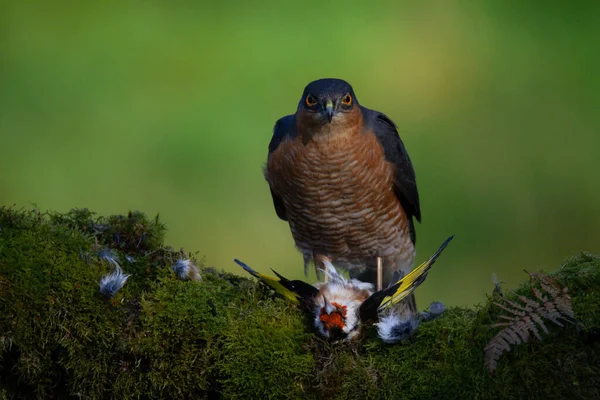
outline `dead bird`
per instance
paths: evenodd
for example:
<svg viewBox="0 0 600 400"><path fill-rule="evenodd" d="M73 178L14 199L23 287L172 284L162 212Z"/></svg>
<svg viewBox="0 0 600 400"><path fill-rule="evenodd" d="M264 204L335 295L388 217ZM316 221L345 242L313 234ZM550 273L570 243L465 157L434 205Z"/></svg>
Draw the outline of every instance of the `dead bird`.
<svg viewBox="0 0 600 400"><path fill-rule="evenodd" d="M398 277L385 289L375 292L373 284L353 279L348 279L341 275L329 261L324 262L324 272L328 277L327 282L311 285L301 280L289 280L273 270L276 277L269 276L258 272L239 260L233 260L240 266L288 300L297 305L314 316L314 325L321 335L329 339L348 341L359 336L362 326L372 323L378 326L378 333L381 339L388 343L396 342L409 336L418 327L418 316L414 315L405 320L392 308L412 293L426 278L427 274L441 253L453 238L454 235L447 239L430 258L403 277Z"/></svg>

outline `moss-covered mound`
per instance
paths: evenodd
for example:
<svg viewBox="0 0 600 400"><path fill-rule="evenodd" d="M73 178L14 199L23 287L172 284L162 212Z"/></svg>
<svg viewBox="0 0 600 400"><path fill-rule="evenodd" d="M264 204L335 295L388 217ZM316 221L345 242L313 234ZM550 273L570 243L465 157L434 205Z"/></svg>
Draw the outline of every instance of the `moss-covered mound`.
<svg viewBox="0 0 600 400"><path fill-rule="evenodd" d="M255 281L201 267L202 281L180 280L171 268L174 262L190 255L163 247L164 228L157 219L149 220L141 213L101 218L83 209L60 215L1 208L0 213L0 398L281 398L386 398L433 399L600 398L600 258L584 254L569 260L551 276L569 289L577 323L562 328L548 325L550 332L542 342L535 339L503 355L493 376L484 367L483 348L497 331L488 329L502 311L490 301L471 309L449 308L440 319L422 323L416 334L405 343L389 346L378 340L371 328L360 342L352 344L329 344L314 335L305 316ZM116 267L105 255L108 248L126 273L132 275L122 289L112 298L99 293L99 280ZM516 292L527 295L531 290L528 281Z"/></svg>

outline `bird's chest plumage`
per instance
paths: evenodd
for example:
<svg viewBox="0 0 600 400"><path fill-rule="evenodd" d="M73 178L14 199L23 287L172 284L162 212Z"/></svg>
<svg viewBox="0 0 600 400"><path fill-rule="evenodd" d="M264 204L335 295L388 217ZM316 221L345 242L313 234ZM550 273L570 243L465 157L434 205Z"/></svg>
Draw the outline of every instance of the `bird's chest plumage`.
<svg viewBox="0 0 600 400"><path fill-rule="evenodd" d="M267 166L267 178L272 188L283 200L292 232L297 245L302 251L311 251L332 257L359 258L395 254L403 244L402 238L406 230L406 216L393 190L394 169L385 159L383 149L372 132L350 131L339 134L315 136L305 144L300 137L282 142L269 159Z"/></svg>

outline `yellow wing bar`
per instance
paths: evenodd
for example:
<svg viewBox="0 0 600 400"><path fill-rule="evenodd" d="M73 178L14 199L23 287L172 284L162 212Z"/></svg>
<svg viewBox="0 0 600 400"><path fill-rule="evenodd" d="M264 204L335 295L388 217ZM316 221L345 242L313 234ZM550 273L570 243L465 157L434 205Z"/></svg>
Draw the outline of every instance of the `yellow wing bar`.
<svg viewBox="0 0 600 400"><path fill-rule="evenodd" d="M271 288L276 292L294 304L298 304L304 301L304 302L311 301L318 291L315 287L305 282L297 280L289 280L273 270L277 277L273 277L257 272L247 265L238 259L233 259L236 263L253 276L257 278Z"/></svg>
<svg viewBox="0 0 600 400"><path fill-rule="evenodd" d="M399 302L414 292L414 291L425 279L429 270L442 252L454 237L453 235L448 238L432 256L426 261L417 267L407 275L400 279L393 285L398 287L397 288L393 295L385 297L379 306L380 311L385 309Z"/></svg>

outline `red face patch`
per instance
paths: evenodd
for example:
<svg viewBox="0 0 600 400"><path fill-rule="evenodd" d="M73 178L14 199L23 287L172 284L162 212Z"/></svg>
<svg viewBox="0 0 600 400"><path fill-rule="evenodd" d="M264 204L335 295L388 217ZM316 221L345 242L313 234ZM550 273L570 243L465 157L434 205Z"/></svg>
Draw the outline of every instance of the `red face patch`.
<svg viewBox="0 0 600 400"><path fill-rule="evenodd" d="M329 314L326 313L325 307L321 307L319 319L323 323L325 330L330 330L333 328L337 328L342 329L345 325L345 320L347 313L347 307L339 304L335 302L332 302L331 305L337 308Z"/></svg>

